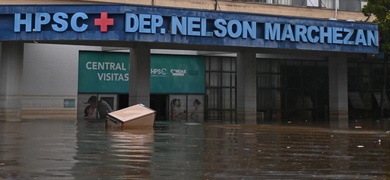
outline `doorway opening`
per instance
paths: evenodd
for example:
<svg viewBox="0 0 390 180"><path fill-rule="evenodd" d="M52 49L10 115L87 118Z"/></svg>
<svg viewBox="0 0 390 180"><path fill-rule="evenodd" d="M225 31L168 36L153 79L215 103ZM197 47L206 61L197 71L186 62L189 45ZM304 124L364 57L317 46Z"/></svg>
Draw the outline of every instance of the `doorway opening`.
<svg viewBox="0 0 390 180"><path fill-rule="evenodd" d="M152 94L150 96L150 108L156 111L156 121L168 121L169 119L168 114L169 116L168 109L168 95Z"/></svg>
<svg viewBox="0 0 390 180"><path fill-rule="evenodd" d="M129 105L128 98L129 100L129 95L127 94L118 94L118 109L120 109L127 108Z"/></svg>

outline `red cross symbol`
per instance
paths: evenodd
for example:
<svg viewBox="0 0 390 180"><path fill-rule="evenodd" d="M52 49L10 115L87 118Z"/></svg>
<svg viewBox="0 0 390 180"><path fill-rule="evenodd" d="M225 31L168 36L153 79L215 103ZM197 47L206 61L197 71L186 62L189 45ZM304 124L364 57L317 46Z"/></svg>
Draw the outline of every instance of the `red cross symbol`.
<svg viewBox="0 0 390 180"><path fill-rule="evenodd" d="M100 19L96 19L95 18L94 23L97 27L99 24L100 28L100 31L103 32L107 32L108 30L108 26L110 25L114 25L114 19L112 18L108 18L108 13L106 12L101 12L101 16Z"/></svg>

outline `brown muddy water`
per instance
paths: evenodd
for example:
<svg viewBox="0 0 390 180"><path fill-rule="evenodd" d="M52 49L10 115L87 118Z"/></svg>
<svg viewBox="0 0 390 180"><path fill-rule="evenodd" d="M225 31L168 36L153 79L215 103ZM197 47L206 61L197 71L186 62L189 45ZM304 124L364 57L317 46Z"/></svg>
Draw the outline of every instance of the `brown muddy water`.
<svg viewBox="0 0 390 180"><path fill-rule="evenodd" d="M103 122L38 120L18 122L0 122L0 180L27 179L177 179L390 179L390 135L383 131L367 131L363 129L337 130L323 128L264 125L241 125L182 123L167 123L157 122L154 128L137 130L115 131L106 130Z"/></svg>

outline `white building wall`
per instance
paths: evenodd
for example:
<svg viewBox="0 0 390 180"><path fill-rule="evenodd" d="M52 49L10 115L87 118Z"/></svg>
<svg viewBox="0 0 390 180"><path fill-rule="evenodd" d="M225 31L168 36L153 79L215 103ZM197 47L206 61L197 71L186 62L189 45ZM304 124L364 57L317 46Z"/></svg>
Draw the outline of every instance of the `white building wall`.
<svg viewBox="0 0 390 180"><path fill-rule="evenodd" d="M51 119L55 114L57 118L71 118L76 117L78 82L78 54L80 50L92 50L101 51L102 47L86 46L62 45L25 43L25 51L24 52L22 92L22 118L29 118L42 117L42 114L47 114L46 117ZM76 107L64 107L64 99L74 99Z"/></svg>

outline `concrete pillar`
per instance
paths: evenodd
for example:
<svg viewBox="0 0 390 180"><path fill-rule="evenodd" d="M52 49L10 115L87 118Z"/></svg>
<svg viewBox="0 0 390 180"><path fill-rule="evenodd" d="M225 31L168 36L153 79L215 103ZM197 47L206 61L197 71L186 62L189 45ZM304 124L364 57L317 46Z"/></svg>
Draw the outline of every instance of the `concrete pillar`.
<svg viewBox="0 0 390 180"><path fill-rule="evenodd" d="M256 52L244 51L237 54L237 121L243 121L247 124L256 124L257 122L256 114L257 110L256 107L257 103L256 92L256 72L257 68L256 63Z"/></svg>
<svg viewBox="0 0 390 180"><path fill-rule="evenodd" d="M138 45L130 50L130 66L129 97L129 106L136 104L141 103L147 106L150 106L150 48L144 45Z"/></svg>
<svg viewBox="0 0 390 180"><path fill-rule="evenodd" d="M343 129L348 128L349 123L348 122L348 75L347 71L348 67L347 60L347 55L345 54L338 53L330 56L329 59L329 115L330 127L333 128Z"/></svg>
<svg viewBox="0 0 390 180"><path fill-rule="evenodd" d="M0 46L1 51L0 60L0 121L21 121L21 87L23 67L23 58L24 44L19 42L2 42Z"/></svg>

